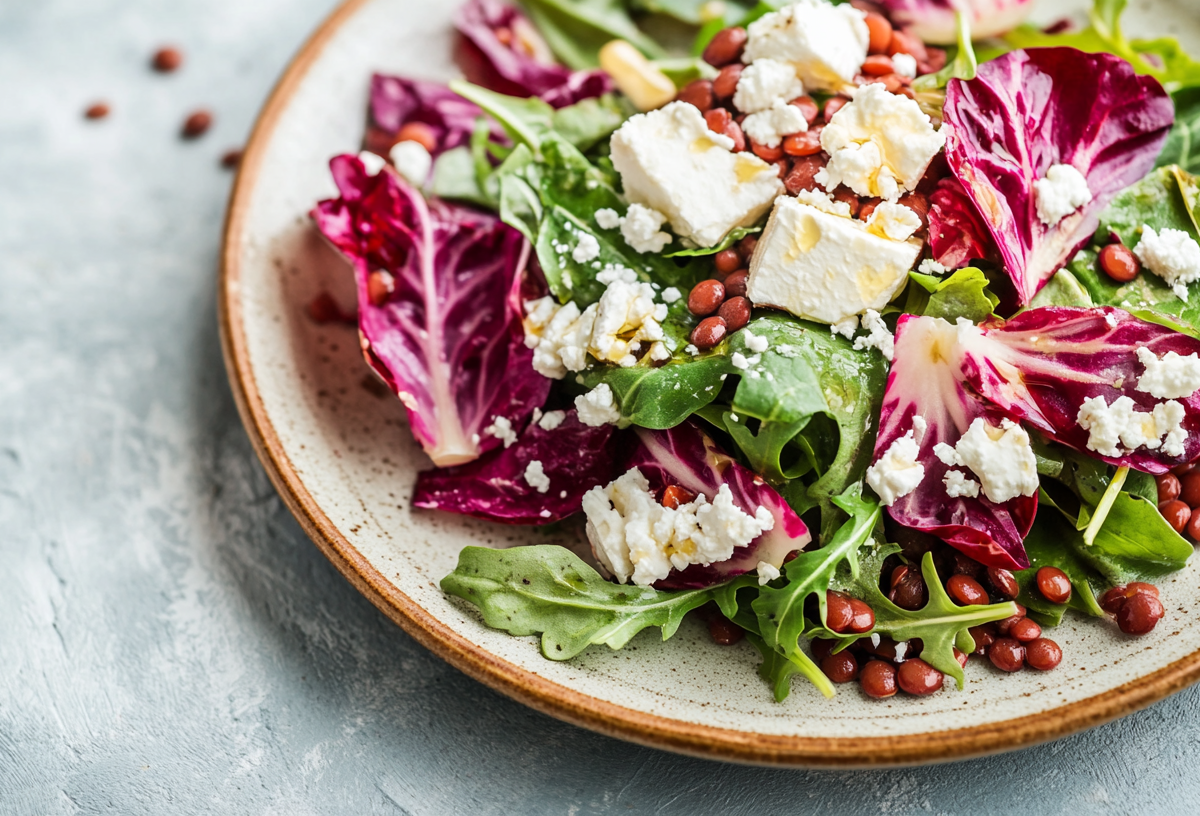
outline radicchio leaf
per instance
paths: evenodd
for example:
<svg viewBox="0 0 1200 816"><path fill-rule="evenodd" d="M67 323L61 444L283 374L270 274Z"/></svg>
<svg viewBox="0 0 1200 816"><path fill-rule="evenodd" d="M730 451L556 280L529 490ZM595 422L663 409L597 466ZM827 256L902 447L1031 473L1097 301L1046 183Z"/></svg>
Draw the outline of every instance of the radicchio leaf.
<svg viewBox="0 0 1200 816"><path fill-rule="evenodd" d="M690 420L670 429L658 431L636 428L639 444L625 464L625 469L637 467L657 493L670 485L677 485L695 494L703 493L711 502L723 483L729 486L735 504L746 513L754 515L759 507L765 507L775 519L774 527L744 547L737 548L730 560L705 566L692 565L654 584L657 589L703 588L756 569L759 562L764 560L779 569L790 552L804 549L812 538L805 524L783 498L759 476L719 449L711 438Z"/></svg>
<svg viewBox="0 0 1200 816"><path fill-rule="evenodd" d="M487 520L512 524L546 524L564 519L580 510L583 494L593 487L607 484L617 476L616 428L612 425L588 426L579 421L575 409L570 409L559 425L549 431L532 421L512 446L496 450L466 465L423 471L419 474L413 497L413 506L465 514ZM539 462L550 486L542 492L526 478L527 469L533 461Z"/></svg>
<svg viewBox="0 0 1200 816"><path fill-rule="evenodd" d="M983 496L949 498L943 480L949 467L932 453L939 442L954 446L976 418L983 418L995 427L1000 425L1005 415L967 388L962 370L958 328L938 318L901 315L895 335L895 354L885 393L874 457L878 460L894 442L914 428L914 416L926 422L925 434L914 433L920 452L918 458L925 470L921 485L886 508L890 516L900 524L935 535L983 564L1019 570L1028 565L1022 543L1036 515L1037 496L1019 497L998 505Z"/></svg>
<svg viewBox="0 0 1200 816"><path fill-rule="evenodd" d="M1153 167L1174 119L1172 102L1157 80L1136 74L1126 61L1108 54L1086 54L1073 48L1039 48L1011 52L980 66L976 79L950 81L945 102L946 153L951 169L989 228L1016 288L1019 302L1025 305L1095 232L1100 212L1118 192L1143 177ZM1057 164L1070 164L1086 178L1093 200L1050 227L1039 219L1034 184Z"/></svg>
<svg viewBox="0 0 1200 816"><path fill-rule="evenodd" d="M952 176L940 180L930 197L929 225L930 247L934 260L951 270L963 268L976 259L999 260L999 253L986 225L958 180Z"/></svg>
<svg viewBox="0 0 1200 816"><path fill-rule="evenodd" d="M435 157L451 149L468 144L477 119L484 114L479 107L456 94L443 84L377 74L372 77L365 148L382 156L387 156L401 128L406 124L415 122L427 125L431 130L435 139L435 146L430 152ZM497 138L503 136L497 125L495 132Z"/></svg>
<svg viewBox="0 0 1200 816"><path fill-rule="evenodd" d="M469 0L456 13L455 25L461 36L458 60L468 80L487 89L511 96L526 97L537 96L557 109L610 92L614 86L607 74L598 70L574 71L557 63L548 45L527 17L514 7L498 0Z"/></svg>
<svg viewBox="0 0 1200 816"><path fill-rule="evenodd" d="M529 247L521 235L490 214L425 199L388 168L371 177L355 155L335 157L330 163L341 197L320 202L311 214L322 234L352 262L357 280L360 337L366 359L407 407L412 432L437 466L464 464L501 443L497 435L486 430L498 416L518 432L534 409L544 404L551 383L532 368L532 351L525 347L518 293ZM380 297L387 279L380 276L391 276L393 292ZM370 280L376 276L375 299Z"/></svg>
<svg viewBox="0 0 1200 816"><path fill-rule="evenodd" d="M998 36L1016 27L1027 17L1034 5L1033 0L879 0L879 4L896 25L910 30L925 42L948 45L956 42L955 12L964 13L973 38L980 39Z"/></svg>

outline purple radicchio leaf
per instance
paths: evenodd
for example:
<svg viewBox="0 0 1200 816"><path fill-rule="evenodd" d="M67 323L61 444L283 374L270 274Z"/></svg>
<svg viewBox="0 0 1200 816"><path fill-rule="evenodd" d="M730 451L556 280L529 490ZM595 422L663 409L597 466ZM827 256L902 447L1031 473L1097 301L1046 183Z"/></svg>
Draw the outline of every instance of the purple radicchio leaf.
<svg viewBox="0 0 1200 816"><path fill-rule="evenodd" d="M879 0L879 4L895 25L907 29L927 43L946 45L955 44L957 31L955 18L956 10L966 14L971 36L976 40L1002 35L1022 22L1033 8L1033 0Z"/></svg>
<svg viewBox="0 0 1200 816"><path fill-rule="evenodd" d="M993 503L985 495L949 497L944 481L949 467L933 453L938 443L955 446L977 417L998 428L1006 416L966 388L960 361L958 328L939 318L901 315L895 335L895 353L884 396L875 453L877 460L901 437L914 429L914 417L925 420L925 433L914 432L925 476L915 490L896 499L886 512L899 524L935 535L981 563L1013 570L1029 566L1023 543L1036 515L1037 496L1018 497L1001 504Z"/></svg>
<svg viewBox="0 0 1200 816"><path fill-rule="evenodd" d="M929 225L929 240L933 259L951 270L962 268L977 258L999 262L998 252L986 225L956 178L950 176L940 180L930 196Z"/></svg>
<svg viewBox="0 0 1200 816"><path fill-rule="evenodd" d="M412 433L439 467L465 463L500 444L500 434L488 431L498 416L518 433L534 409L544 404L551 383L532 368L532 351L525 347L518 293L529 249L523 237L493 215L425 199L389 168L369 177L357 156L335 156L330 165L341 197L320 202L311 213L321 233L352 262L357 282L360 338L366 359L407 407Z"/></svg>
<svg viewBox="0 0 1200 816"><path fill-rule="evenodd" d="M368 114L368 124L364 144L366 149L386 157L404 125L414 123L425 125L434 141L434 147L430 152L435 157L448 150L468 144L477 119L484 115L480 108L449 90L444 84L377 74L371 80ZM497 138L502 138L503 132L497 124L493 129Z"/></svg>
<svg viewBox="0 0 1200 816"><path fill-rule="evenodd" d="M413 497L413 506L464 514L487 520L511 524L546 524L559 521L581 510L582 495L593 487L607 484L617 477L617 439L620 434L612 425L593 427L581 424L574 409L569 409L560 423L550 431L532 421L510 447L498 449L466 465L423 471L419 474ZM533 461L541 464L540 472L546 481L542 482L537 469L529 470Z"/></svg>
<svg viewBox="0 0 1200 816"><path fill-rule="evenodd" d="M1020 304L1026 304L1096 231L1100 213L1116 193L1142 178L1153 166L1175 118L1171 101L1157 79L1137 75L1126 61L1106 53L1086 54L1073 48L1038 48L1014 51L979 66L978 75L970 81L951 80L945 100L946 155L951 168L990 230L1016 289ZM1039 219L1035 183L1045 178L1051 166L1072 165L1085 179L1093 199L1051 226Z"/></svg>
<svg viewBox="0 0 1200 816"><path fill-rule="evenodd" d="M1009 320L983 323L976 334L963 333L962 367L968 386L1015 420L1022 421L1057 441L1107 463L1157 474L1200 457L1200 393L1175 399L1185 409L1182 425L1187 434L1180 456L1141 447L1131 451L1123 447L1120 456L1106 456L1088 448L1090 433L1078 424L1079 411L1086 399L1102 397L1109 406L1124 396L1133 401L1136 412L1151 413L1155 406L1167 401L1137 388L1146 368L1137 351L1143 347L1160 358L1172 351L1181 356L1200 355L1200 341L1163 326L1143 321L1122 310L1109 307L1088 308L1046 307L1026 311Z"/></svg>
<svg viewBox="0 0 1200 816"><path fill-rule="evenodd" d="M494 0L468 0L455 14L455 25L461 36L457 58L469 82L499 93L520 97L536 96L556 108L564 107L588 98L598 97L614 89L608 74L598 70L574 71L557 63L543 38L527 17L512 5Z"/></svg>
<svg viewBox="0 0 1200 816"><path fill-rule="evenodd" d="M755 570L761 560L779 568L788 554L805 548L812 538L805 524L783 498L759 476L719 449L711 438L690 420L668 430L635 429L639 443L625 464L625 469L637 467L658 495L670 485L677 485L694 494L703 494L711 501L723 484L728 485L735 505L750 515L755 515L758 507L765 507L775 519L773 527L746 546L736 549L733 556L726 561L707 565L692 565L681 571L674 571L665 579L654 584L657 589L703 588Z"/></svg>

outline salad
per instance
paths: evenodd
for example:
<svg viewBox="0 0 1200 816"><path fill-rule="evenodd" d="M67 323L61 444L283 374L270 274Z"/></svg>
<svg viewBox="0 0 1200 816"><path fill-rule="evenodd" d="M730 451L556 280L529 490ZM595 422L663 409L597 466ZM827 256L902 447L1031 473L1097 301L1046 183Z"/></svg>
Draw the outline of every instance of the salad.
<svg viewBox="0 0 1200 816"><path fill-rule="evenodd" d="M372 79L364 150L331 160L338 195L311 211L318 230L350 261L358 288L357 323L365 361L406 407L412 432L432 462L413 487L413 507L577 533L590 558L529 531L529 545L500 550L466 546L441 588L477 608L488 626L539 639L546 658L564 661L599 643L618 650L647 627L671 638L689 612L702 617L718 644L749 640L761 654L760 673L780 701L800 674L826 695L852 680L872 699L962 687L972 656L1004 672L1055 669L1064 651L1047 633L1067 612L1092 617L1115 638L1144 635L1165 615L1156 580L1187 566L1200 526L1200 179L1200 66L1173 39L1129 40L1120 27L1123 0L1098 0L1087 25L1027 26L1027 0L916 0L760 2L705 0L467 0L455 17L463 79L447 84L379 74Z"/></svg>

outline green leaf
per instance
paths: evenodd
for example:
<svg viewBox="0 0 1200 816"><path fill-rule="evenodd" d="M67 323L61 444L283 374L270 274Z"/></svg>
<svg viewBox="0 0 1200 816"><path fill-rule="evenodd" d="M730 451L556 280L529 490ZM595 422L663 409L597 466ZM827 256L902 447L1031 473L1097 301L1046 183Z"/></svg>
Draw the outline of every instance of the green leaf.
<svg viewBox="0 0 1200 816"><path fill-rule="evenodd" d="M598 67L598 50L610 40L621 39L629 42L651 59L665 56L662 48L637 27L622 0L524 0L523 4L553 52L566 65L577 70Z"/></svg>
<svg viewBox="0 0 1200 816"><path fill-rule="evenodd" d="M922 574L928 589L928 602L922 609L914 611L902 609L890 601L879 589L879 572L884 558L898 549L893 546L879 548L865 560L857 583L858 595L875 611L875 627L862 638L877 633L901 642L920 637L923 644L920 658L942 672L954 678L961 690L965 682L962 668L952 652L955 647L968 654L974 651L975 645L968 628L1013 616L1017 611L1014 603L958 606L948 596L934 566L931 552L925 553L921 563Z"/></svg>
<svg viewBox="0 0 1200 816"><path fill-rule="evenodd" d="M1081 538L1071 541L1080 557L1112 584L1123 584L1136 580L1149 581L1183 568L1192 554L1193 547L1169 525L1153 502L1122 492L1116 496L1103 527L1098 532L1092 545L1086 545Z"/></svg>
<svg viewBox="0 0 1200 816"><path fill-rule="evenodd" d="M918 92L929 91L946 87L951 79L973 80L977 73L978 62L972 43L969 20L963 13L956 11L955 16L956 21L957 49L955 57L941 70L935 74L922 76L915 79L912 84L913 89Z"/></svg>
<svg viewBox="0 0 1200 816"><path fill-rule="evenodd" d="M920 313L926 316L939 317L954 323L958 317L966 317L976 324L990 316L999 303L999 299L988 290L988 279L980 269L968 267L959 270L944 280L919 273L909 273L911 277L929 293Z"/></svg>
<svg viewBox="0 0 1200 816"><path fill-rule="evenodd" d="M1030 568L1014 573L1021 590L1017 600L1026 607L1032 617L1043 625L1058 625L1068 607L1087 615L1101 617L1103 613L1095 598L1093 583L1101 584L1099 577L1077 553L1070 541L1082 541L1082 536L1062 514L1051 512L1043 504L1043 512L1039 513L1024 543L1025 549L1031 564ZM1056 567L1064 572L1071 581L1073 591L1067 604L1055 604L1045 599L1036 586L1036 572L1046 566Z"/></svg>
<svg viewBox="0 0 1200 816"><path fill-rule="evenodd" d="M660 367L647 366L594 368L584 373L584 385L590 389L603 382L609 384L621 409L622 417L635 425L659 430L674 427L716 399L722 388L722 377L736 372L730 361L727 345L716 347L712 352L693 359L673 359Z"/></svg>
<svg viewBox="0 0 1200 816"><path fill-rule="evenodd" d="M762 226L740 227L732 229L720 242L711 247L687 249L682 249L666 254L666 257L688 257L713 255L728 248L748 235L761 232Z"/></svg>
<svg viewBox="0 0 1200 816"><path fill-rule="evenodd" d="M714 79L718 73L717 69L695 56L675 57L651 61L652 65L664 74L677 88L681 88L698 79Z"/></svg>
<svg viewBox="0 0 1200 816"><path fill-rule="evenodd" d="M607 581L570 551L558 545L534 545L501 550L469 546L461 551L456 569L441 581L442 590L478 606L487 625L517 636L541 634L541 652L552 660L567 660L594 644L604 644L615 650L624 647L635 634L649 627L661 628L664 641L676 632L686 613L715 598L715 588L666 592L650 588L615 584Z"/></svg>
<svg viewBox="0 0 1200 816"><path fill-rule="evenodd" d="M1089 248L1080 251L1067 267L1088 292L1095 305L1110 305L1125 309L1141 319L1164 325L1200 339L1200 298L1193 296L1187 301L1180 300L1161 278L1145 271L1128 283L1122 284L1115 282L1099 269L1096 250Z"/></svg>
<svg viewBox="0 0 1200 816"><path fill-rule="evenodd" d="M1125 482L1129 472L1129 467L1123 466L1117 468L1115 473L1104 493L1094 509L1083 533L1083 542L1085 546L1092 546L1101 530Z"/></svg>
<svg viewBox="0 0 1200 816"><path fill-rule="evenodd" d="M1174 166L1157 168L1140 181L1118 194L1101 215L1098 235L1106 238L1110 231L1116 233L1126 246L1133 247L1138 243L1144 225L1150 225L1157 230L1169 228L1182 230L1196 237L1197 233L1196 220L1186 201L1185 189L1196 191L1196 178Z"/></svg>
<svg viewBox="0 0 1200 816"><path fill-rule="evenodd" d="M551 119L551 128L578 149L585 152L611 135L629 118L638 112L624 95L606 94L600 97L585 99L571 105L555 110Z"/></svg>
<svg viewBox="0 0 1200 816"><path fill-rule="evenodd" d="M469 147L461 146L440 154L434 163L432 192L439 198L466 201L488 207L494 206L494 201L484 193L478 181L474 158Z"/></svg>
<svg viewBox="0 0 1200 816"><path fill-rule="evenodd" d="M1176 112L1175 123L1170 132L1166 143L1157 161L1158 166L1178 165L1186 171L1195 174L1200 173L1200 88L1190 88L1173 93Z"/></svg>
<svg viewBox="0 0 1200 816"><path fill-rule="evenodd" d="M808 595L817 595L822 624L826 616L826 593L839 565L846 561L854 575L858 573L858 549L868 541L881 517L881 506L860 496L860 486L856 485L834 500L850 517L826 545L819 549L801 553L783 567L787 583L781 588L763 587L751 605L758 619L759 630L767 647L789 661L793 666L785 667L788 672L805 674L828 698L833 695L833 686L812 660L800 649L799 639L806 629L803 607ZM787 696L788 688L777 683L775 690L777 701ZM778 677L776 666L772 666L773 676Z"/></svg>
<svg viewBox="0 0 1200 816"><path fill-rule="evenodd" d="M1078 307L1090 307L1094 305L1089 293L1068 269L1060 269L1036 295L1030 303L1029 308L1037 308L1051 306Z"/></svg>

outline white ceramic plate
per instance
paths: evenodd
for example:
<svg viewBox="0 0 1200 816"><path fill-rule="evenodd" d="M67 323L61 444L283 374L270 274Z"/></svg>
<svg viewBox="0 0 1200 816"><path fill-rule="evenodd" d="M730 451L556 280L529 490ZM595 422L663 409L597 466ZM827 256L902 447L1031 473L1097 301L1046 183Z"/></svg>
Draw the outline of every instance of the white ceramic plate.
<svg viewBox="0 0 1200 816"><path fill-rule="evenodd" d="M1168 615L1147 638L1123 638L1110 626L1070 619L1053 634L1064 649L1064 662L1052 673L1023 672L1003 677L982 660L969 663L967 690L871 702L850 685L830 701L799 679L787 701L778 705L756 673L759 658L751 646L716 647L699 624L688 622L670 642L645 632L619 653L595 646L571 662L554 663L540 656L535 638L514 638L484 626L473 608L444 596L436 584L452 569L463 545L505 546L549 539L537 531L410 509L409 494L417 471L430 465L409 434L401 404L372 385L353 327L316 325L305 316L305 305L322 290L354 303L349 268L317 237L306 216L314 201L334 194L326 163L335 154L356 150L361 140L369 77L375 70L443 81L457 75L451 61L453 4L410 0L350 0L325 22L293 62L265 107L244 157L228 216L220 291L222 336L230 378L249 434L277 488L315 541L354 585L421 642L470 675L538 709L598 731L669 749L740 761L815 766L877 765L941 761L1009 749L1064 735L1132 711L1185 686L1200 676L1200 595L1194 567L1162 583ZM1200 47L1200 22L1190 0L1143 2L1129 15L1128 28L1136 34L1167 30ZM1047 19L1078 9L1087 0L1075 0L1042 12Z"/></svg>

